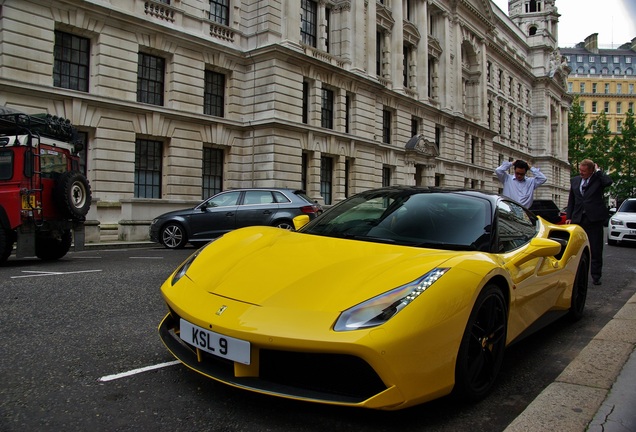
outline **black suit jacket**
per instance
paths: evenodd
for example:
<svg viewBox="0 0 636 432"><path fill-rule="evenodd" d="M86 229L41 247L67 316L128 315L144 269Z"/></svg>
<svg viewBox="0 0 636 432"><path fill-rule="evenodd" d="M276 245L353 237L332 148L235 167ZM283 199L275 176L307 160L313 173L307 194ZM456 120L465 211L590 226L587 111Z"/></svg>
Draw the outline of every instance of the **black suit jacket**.
<svg viewBox="0 0 636 432"><path fill-rule="evenodd" d="M606 174L602 171L597 171L589 178L588 187L583 195L580 189L582 179L580 175L571 179L571 185L567 208L567 219L576 224L580 223L584 213L590 222L598 222L607 219L608 212L604 198L604 189L612 184L613 180Z"/></svg>

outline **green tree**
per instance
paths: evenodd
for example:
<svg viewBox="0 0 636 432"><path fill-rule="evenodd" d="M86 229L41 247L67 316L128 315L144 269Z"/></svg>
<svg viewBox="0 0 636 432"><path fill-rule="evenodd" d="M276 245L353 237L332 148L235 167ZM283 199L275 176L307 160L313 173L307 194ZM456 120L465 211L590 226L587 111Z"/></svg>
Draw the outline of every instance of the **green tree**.
<svg viewBox="0 0 636 432"><path fill-rule="evenodd" d="M569 162L571 166L571 175L578 175L579 162L587 157L586 153L588 145L588 141L586 138L587 131L586 122L586 116L579 102L578 96L575 96L572 103L568 116L568 142Z"/></svg>
<svg viewBox="0 0 636 432"><path fill-rule="evenodd" d="M615 182L610 189L611 195L615 197L618 203L627 198L636 196L636 175L633 170L636 169L636 126L633 112L628 110L620 135L616 135L613 141L612 150L610 154L610 162L609 173Z"/></svg>
<svg viewBox="0 0 636 432"><path fill-rule="evenodd" d="M597 119L590 122L589 128L593 130L592 136L589 140L586 150L585 158L593 160L597 165L605 170L609 171L610 158L612 143L611 134L607 118L604 112L601 112L597 118Z"/></svg>

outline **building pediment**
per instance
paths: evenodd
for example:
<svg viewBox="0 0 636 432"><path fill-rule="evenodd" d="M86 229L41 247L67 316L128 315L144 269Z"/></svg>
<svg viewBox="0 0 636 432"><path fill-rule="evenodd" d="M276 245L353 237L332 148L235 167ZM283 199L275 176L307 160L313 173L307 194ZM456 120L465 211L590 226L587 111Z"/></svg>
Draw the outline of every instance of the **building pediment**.
<svg viewBox="0 0 636 432"><path fill-rule="evenodd" d="M439 156L439 151L437 147L433 141L427 139L422 135L415 135L406 142L405 149L409 152L413 152L419 155L430 157L435 157Z"/></svg>

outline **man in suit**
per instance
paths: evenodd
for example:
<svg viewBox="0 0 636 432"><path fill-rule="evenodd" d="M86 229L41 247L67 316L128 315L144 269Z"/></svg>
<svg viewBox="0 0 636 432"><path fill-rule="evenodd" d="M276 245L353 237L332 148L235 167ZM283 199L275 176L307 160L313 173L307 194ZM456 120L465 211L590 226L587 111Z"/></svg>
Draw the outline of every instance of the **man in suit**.
<svg viewBox="0 0 636 432"><path fill-rule="evenodd" d="M591 255L591 275L595 285L601 285L602 265L602 258L604 239L604 223L608 215L607 209L604 200L604 189L612 184L613 180L605 173L592 160L586 159L579 164L579 175L572 178L566 214L566 223L572 223L580 225L586 232L590 243Z"/></svg>

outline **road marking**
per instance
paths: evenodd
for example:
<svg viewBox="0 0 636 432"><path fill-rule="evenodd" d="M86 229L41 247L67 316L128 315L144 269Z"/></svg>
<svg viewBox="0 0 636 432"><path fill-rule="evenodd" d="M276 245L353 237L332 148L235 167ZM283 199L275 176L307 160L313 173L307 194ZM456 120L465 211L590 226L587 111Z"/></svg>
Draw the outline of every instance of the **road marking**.
<svg viewBox="0 0 636 432"><path fill-rule="evenodd" d="M62 272L42 271L22 271L22 273L35 273L31 274L19 276L11 276L11 279L20 278L28 278L33 277L50 276L65 275L72 274L89 273L96 272L100 272L103 270L87 270L83 271Z"/></svg>
<svg viewBox="0 0 636 432"><path fill-rule="evenodd" d="M160 260L164 258L162 257L143 257L133 256L129 258L132 259L155 259Z"/></svg>
<svg viewBox="0 0 636 432"><path fill-rule="evenodd" d="M175 365L182 363L176 359L175 361L167 362L140 368L116 374L104 376L97 380L101 382L105 382L114 380L134 375L152 370L158 369Z"/></svg>

